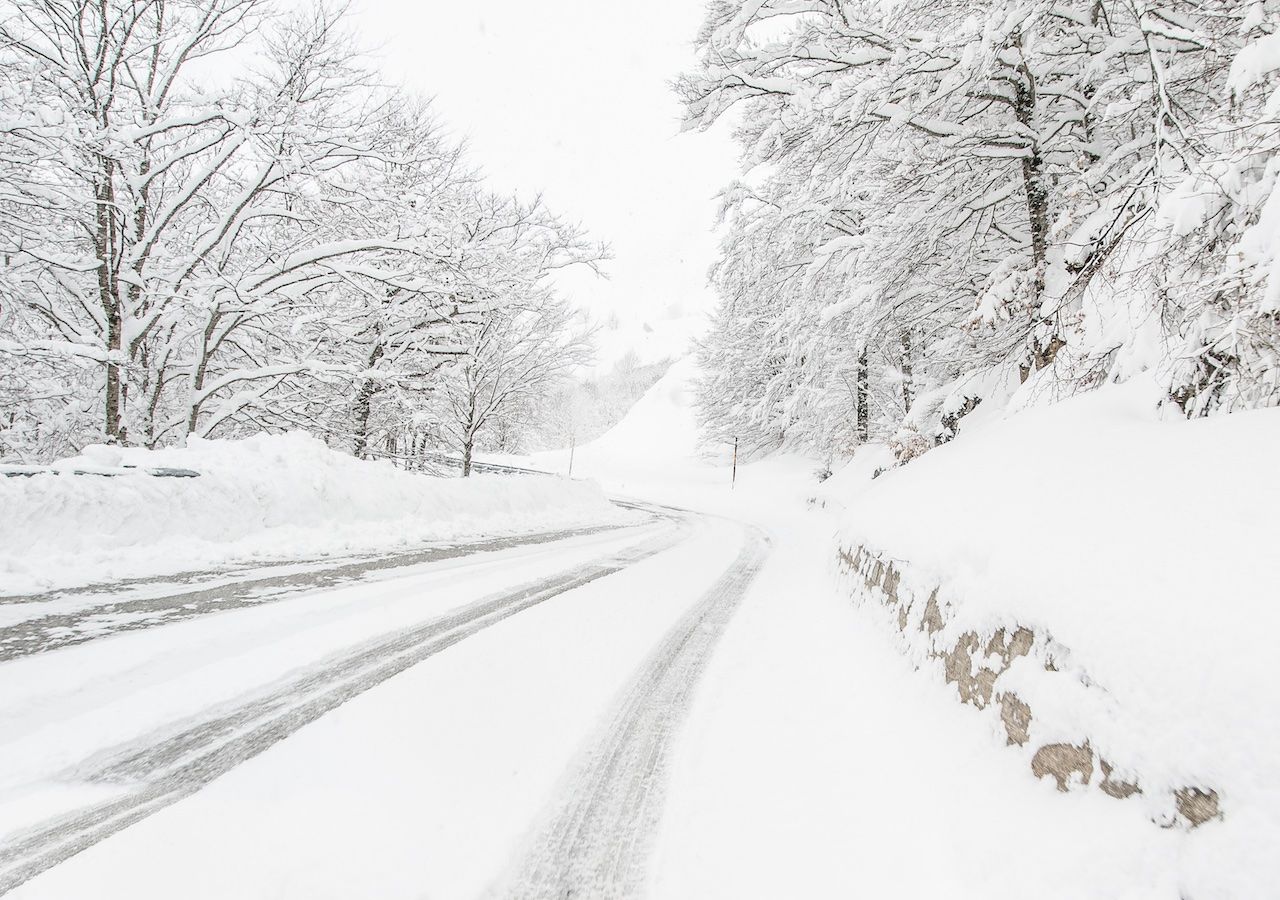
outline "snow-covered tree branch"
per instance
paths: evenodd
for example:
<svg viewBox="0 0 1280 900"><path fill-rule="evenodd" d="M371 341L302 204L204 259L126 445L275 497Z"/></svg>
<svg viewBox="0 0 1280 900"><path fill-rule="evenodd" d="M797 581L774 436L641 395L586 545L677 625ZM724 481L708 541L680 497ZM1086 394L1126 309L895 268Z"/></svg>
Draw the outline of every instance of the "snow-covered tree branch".
<svg viewBox="0 0 1280 900"><path fill-rule="evenodd" d="M1272 3L1152 4L1099 0L954 3L788 2L713 3L700 37L701 65L676 83L693 129L731 118L745 161L744 181L725 191L727 232L714 278L723 299L715 329L704 344L703 416L715 434L767 447L791 441L844 451L873 432L896 440L905 457L953 434L960 418L981 403L1081 390L1136 369L1158 369L1171 403L1189 415L1280 402L1275 363L1280 330L1270 285L1272 252L1264 239L1276 163L1274 36L1280 16Z"/></svg>
<svg viewBox="0 0 1280 900"><path fill-rule="evenodd" d="M0 3L0 351L7 373L23 367L39 383L4 395L5 453L39 458L48 446L102 441L154 445L243 429L306 427L365 455L374 439L421 417L442 363L467 352L470 331L564 266L599 263L606 253L541 205L494 194L481 182L425 103L379 84L353 47L340 11L321 3L284 12L263 0L35 0Z"/></svg>

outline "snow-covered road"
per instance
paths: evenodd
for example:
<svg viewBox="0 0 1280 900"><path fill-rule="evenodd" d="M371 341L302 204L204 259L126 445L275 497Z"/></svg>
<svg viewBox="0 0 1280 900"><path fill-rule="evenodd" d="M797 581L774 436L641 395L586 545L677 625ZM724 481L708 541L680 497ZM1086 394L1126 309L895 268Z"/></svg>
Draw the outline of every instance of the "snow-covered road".
<svg viewBox="0 0 1280 900"><path fill-rule="evenodd" d="M661 821L672 748L692 696L718 642L767 557L768 541L756 529L749 529L739 555L710 589L665 635L631 680L598 737L589 742L560 792L547 820L537 828L515 871L490 891L491 896L540 898L640 896L646 887L645 876L657 827Z"/></svg>
<svg viewBox="0 0 1280 900"><path fill-rule="evenodd" d="M1090 795L1062 797L999 757L983 722L955 705L942 686L920 676L832 589L826 566L830 523L819 515L772 506L736 519L655 508L644 524L380 571L379 578L33 654L0 665L2 846L0 885L20 898L122 898L841 897L867 887L892 897L1166 897L1176 887L1178 834L1158 831L1137 812Z"/></svg>
<svg viewBox="0 0 1280 900"><path fill-rule="evenodd" d="M518 585L410 627L404 627L323 658L260 690L199 712L164 730L97 752L68 772L71 779L93 785L121 788L120 794L36 827L0 849L0 890L18 883L189 794L332 709L411 666L493 624L555 596L615 572L664 549L680 538L682 529L678 525L555 574ZM408 561L394 585L399 592L425 590L422 576L435 570L420 560L425 552ZM170 596L149 601L161 622L170 609L203 613L218 588L200 591L201 604L175 604ZM507 562L492 547L439 550L437 559L453 560L485 553L480 570ZM526 551L544 544L553 558L571 547L573 541L539 535L518 548ZM333 568L292 575L290 587L309 578L323 583L334 576ZM348 577L355 577L352 563L342 567ZM394 572L383 558L377 570ZM250 581L245 591L261 582Z"/></svg>
<svg viewBox="0 0 1280 900"><path fill-rule="evenodd" d="M150 577L35 594L0 597L0 662L124 632L151 627L206 614L254 606L293 595L346 584L372 581L384 576L402 577L427 564L510 548L526 547L609 530L613 526L603 525L494 538L457 544L434 544L407 552L375 553L336 558L328 557L165 576Z"/></svg>
<svg viewBox="0 0 1280 900"><path fill-rule="evenodd" d="M738 525L650 506L644 524L424 551L409 556L293 566L283 573L196 578L188 591L176 594L152 584L130 585L115 599L94 593L28 599L10 604L9 658L0 669L0 719L5 725L0 760L0 893L25 884L22 896L76 896L89 888L68 888L64 879L89 878L94 896L111 896L114 871L121 895L136 896L137 869L118 867L131 846L154 858L153 828L170 840L184 834L189 851L199 854L209 841L167 821L171 814L184 820L188 804L174 805L228 774L196 801L213 803L225 791L256 806L257 790L240 796L234 785L246 760L295 773L311 766L292 762L291 735L356 698L380 712L391 695L378 688L402 675L444 677L451 686L428 690L415 706L440 693L485 704L468 692L476 679L449 679L456 660L435 655L493 628L522 633L518 649L491 659L492 664L537 680L562 651L616 645L610 672L584 668L589 703L571 703L574 735L592 728L620 682L639 671L605 738L605 755L625 758L622 774L636 776L627 802L652 803L663 781L654 770L700 668L763 555L763 542ZM576 844L594 838L603 815L619 837L637 833L630 808L610 807L618 766L589 775L601 783L587 805L592 826L566 834L563 817L556 850L577 861ZM579 743L570 737L541 768L541 778L553 777L568 765ZM554 597L567 633L544 632L533 613ZM441 716L437 727L473 746L512 738L469 732ZM376 726L359 730L375 746L393 738ZM483 776L456 765L440 768L467 783ZM109 621L110 611L133 604L143 613ZM244 885L211 890L209 896L243 896ZM448 810L425 803L412 812L413 819ZM32 616L29 611L52 603L72 608ZM543 698L558 710L566 696L557 691ZM381 818L399 831L404 820L388 811ZM283 872L294 870L287 857L271 857ZM246 826L263 812L246 808L241 812ZM486 866L471 872L482 879L502 870ZM179 892L161 879L156 895ZM435 770L429 745L421 764ZM77 615L78 628L54 625ZM163 877L153 862L141 867ZM347 818L339 804L329 814Z"/></svg>

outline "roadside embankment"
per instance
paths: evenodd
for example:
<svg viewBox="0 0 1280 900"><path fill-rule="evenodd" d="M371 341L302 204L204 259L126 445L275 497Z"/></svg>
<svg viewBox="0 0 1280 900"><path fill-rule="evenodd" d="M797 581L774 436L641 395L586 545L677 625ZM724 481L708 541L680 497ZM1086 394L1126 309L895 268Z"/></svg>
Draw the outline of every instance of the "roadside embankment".
<svg viewBox="0 0 1280 900"><path fill-rule="evenodd" d="M1262 848L1280 843L1280 684L1272 671L1280 611L1274 597L1280 580L1280 474L1273 451L1280 443L1280 410L1265 410L1194 421L1157 417L1149 387L1138 381L1044 407L971 422L956 439L897 469L882 449L870 448L822 488L817 499L842 515L837 565L849 593L884 624L919 669L944 680L959 699L990 716L994 740L1022 757L1033 774L1064 790L1085 788L1144 805L1154 823L1189 828L1221 883L1236 885L1223 896L1260 896L1251 889L1278 882L1278 865Z"/></svg>

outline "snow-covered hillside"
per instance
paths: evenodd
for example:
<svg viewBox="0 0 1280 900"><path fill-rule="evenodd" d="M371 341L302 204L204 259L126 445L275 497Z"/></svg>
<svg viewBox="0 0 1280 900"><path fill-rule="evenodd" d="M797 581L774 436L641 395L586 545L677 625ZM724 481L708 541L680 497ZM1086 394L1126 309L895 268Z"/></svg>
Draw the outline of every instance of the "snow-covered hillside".
<svg viewBox="0 0 1280 900"><path fill-rule="evenodd" d="M599 439L581 448L581 460L588 465L598 460L629 461L659 464L664 460L693 458L697 452L698 433L691 382L697 373L694 358L686 356L673 364L665 375L654 384L617 425Z"/></svg>
<svg viewBox="0 0 1280 900"><path fill-rule="evenodd" d="M0 593L18 593L95 581L168 573L245 562L364 552L386 552L418 543L616 521L624 515L592 485L553 478L480 476L465 480L408 473L387 463L356 460L300 432L232 440L192 440L186 449L159 450L92 448L88 454L56 465L67 472L0 479ZM140 469L170 467L199 471L198 478L154 478ZM113 476L70 474L74 469L116 472ZM120 464L139 466L139 471L121 470Z"/></svg>
<svg viewBox="0 0 1280 900"><path fill-rule="evenodd" d="M1280 768L1273 749L1280 745L1280 690L1271 670L1280 617L1277 605L1280 478L1272 453L1280 443L1280 410L1256 410L1213 419L1161 421L1153 411L1154 382L1140 379L1050 406L969 424L955 440L904 466L870 477L893 457L872 446L817 492L827 506L842 510L841 545L853 554L859 546L896 570L890 591L903 610L902 638L918 662L929 667L931 654L947 653L949 681L966 633L985 645L998 630L1024 627L1036 633L1037 648L999 675L994 692L1013 691L1033 710L1026 753L1052 743L1089 747L1095 755L1125 768L1153 819L1167 822L1175 814L1173 792L1192 783L1218 792L1223 818L1190 846L1188 866L1235 885L1221 896L1261 896L1280 876L1261 846L1280 844ZM972 665L1004 666L978 650ZM924 610L935 587L941 614ZM1065 675L1045 678L1048 664Z"/></svg>
<svg viewBox="0 0 1280 900"><path fill-rule="evenodd" d="M770 509L805 495L812 487L820 462L799 454L781 454L738 466L735 484L731 463L731 448L704 442L699 428L695 392L701 373L694 355L679 358L614 427L598 439L570 450L566 448L519 458L495 457L562 475L569 473L571 458L573 479L592 479L612 493L666 502L683 507L731 514L758 522L767 522Z"/></svg>

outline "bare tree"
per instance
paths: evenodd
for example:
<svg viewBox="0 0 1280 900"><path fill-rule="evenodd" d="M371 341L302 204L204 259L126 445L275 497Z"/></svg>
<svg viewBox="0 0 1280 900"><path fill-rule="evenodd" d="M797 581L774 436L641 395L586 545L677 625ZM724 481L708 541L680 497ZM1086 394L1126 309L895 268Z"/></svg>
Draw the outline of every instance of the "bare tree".
<svg viewBox="0 0 1280 900"><path fill-rule="evenodd" d="M65 391L12 391L12 435L23 421L24 446L53 446L29 436L57 405L78 444L90 438L151 445L243 430L301 427L353 440L359 453L372 446L372 421L396 406L413 416L442 361L465 352L457 327L472 327L554 268L603 256L536 203L524 204L487 192L426 107L376 83L347 38L340 10L320 3L285 15L265 0L0 0L0 263L0 353L33 374L55 372ZM100 425L90 428L84 413L96 410Z"/></svg>
<svg viewBox="0 0 1280 900"><path fill-rule="evenodd" d="M533 415L539 402L558 381L590 360L593 351L589 334L577 325L575 315L566 302L545 293L537 293L524 302L514 304L475 327L467 356L455 366L441 385L441 413L444 432L461 454L463 477L471 475L473 452L487 430L500 422L505 430L519 425L521 418Z"/></svg>

